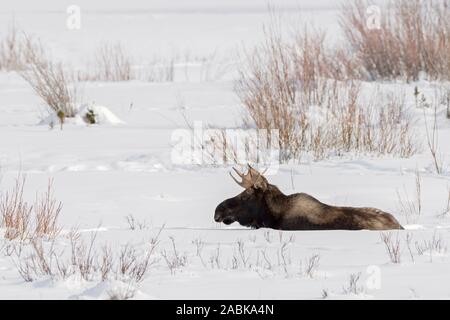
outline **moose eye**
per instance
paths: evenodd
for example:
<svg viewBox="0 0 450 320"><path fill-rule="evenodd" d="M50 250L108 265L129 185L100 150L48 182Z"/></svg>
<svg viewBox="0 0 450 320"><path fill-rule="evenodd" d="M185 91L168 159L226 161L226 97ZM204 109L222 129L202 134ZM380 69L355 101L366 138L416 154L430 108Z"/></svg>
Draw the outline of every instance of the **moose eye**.
<svg viewBox="0 0 450 320"><path fill-rule="evenodd" d="M240 199L245 200L249 200L253 194L253 189L249 188L251 189L246 190L242 195L242 198Z"/></svg>

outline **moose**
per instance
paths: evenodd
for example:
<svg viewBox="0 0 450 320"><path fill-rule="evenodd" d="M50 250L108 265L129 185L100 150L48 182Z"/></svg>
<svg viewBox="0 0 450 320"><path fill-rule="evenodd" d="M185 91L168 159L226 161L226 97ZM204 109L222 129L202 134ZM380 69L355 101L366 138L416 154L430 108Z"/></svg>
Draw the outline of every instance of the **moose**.
<svg viewBox="0 0 450 320"><path fill-rule="evenodd" d="M239 182L230 172L230 175L236 183L245 189L242 193L219 204L215 211L214 220L219 223L229 224L236 222L244 226L256 229L261 228L269 228L281 230L360 230L364 229L375 230L404 229L397 220L390 214L374 208L362 207L342 207L325 204L305 193L298 193L290 195L283 194L275 185L269 184L266 177L248 164L248 171L246 175L233 168L233 169L243 181Z"/></svg>

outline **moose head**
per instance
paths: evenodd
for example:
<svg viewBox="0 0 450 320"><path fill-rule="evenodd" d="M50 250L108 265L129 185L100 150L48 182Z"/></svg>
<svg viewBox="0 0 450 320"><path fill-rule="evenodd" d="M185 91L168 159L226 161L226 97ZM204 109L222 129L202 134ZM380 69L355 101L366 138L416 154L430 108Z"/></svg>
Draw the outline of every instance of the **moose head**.
<svg viewBox="0 0 450 320"><path fill-rule="evenodd" d="M233 169L241 179L239 182L230 172L230 175L236 183L245 189L242 193L232 198L225 200L216 207L214 218L216 222L222 222L228 225L234 222L237 222L244 226L255 228L259 228L268 224L270 217L267 213L267 207L265 199L265 195L269 188L269 183L263 175L249 165L248 166L248 172L245 174L240 172L234 168Z"/></svg>

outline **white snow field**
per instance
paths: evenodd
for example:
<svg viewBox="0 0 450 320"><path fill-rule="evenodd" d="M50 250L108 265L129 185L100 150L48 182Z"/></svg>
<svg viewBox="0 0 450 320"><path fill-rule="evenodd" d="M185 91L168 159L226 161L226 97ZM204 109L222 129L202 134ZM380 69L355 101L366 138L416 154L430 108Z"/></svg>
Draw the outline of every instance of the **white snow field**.
<svg viewBox="0 0 450 320"><path fill-rule="evenodd" d="M70 264L70 232L74 227L88 246L94 235L93 256L101 261L106 247L111 249L116 265L125 247L135 251L132 259L142 259L152 248L152 239L159 238L142 281L135 281L119 274L102 281L101 272L83 278L78 271L66 277L41 273L26 281L19 270L31 249L31 244L22 245L4 238L5 230L0 230L0 299L323 299L450 299L450 222L449 201L450 179L450 122L443 106L438 111L439 151L444 163L442 173L436 174L430 153L426 146L423 111L415 109L413 92L416 85L432 100L435 83L365 83L365 89L403 90L415 121L414 131L423 145L422 151L408 159L389 156L348 155L315 162L306 160L283 166L267 179L286 193L305 192L328 204L352 206L372 206L392 213L407 229L388 233L375 231L309 231L283 232L267 229L250 230L235 224L225 226L213 222L214 210L220 202L243 191L229 176L230 166L175 165L171 160L173 130L187 127L186 119L221 128L241 127L243 108L233 89L238 60L235 54L242 46L250 48L263 38L262 26L269 20L268 3L261 1L190 0L66 1L55 0L33 1L16 0L0 2L0 37L4 36L12 20L27 33L38 36L52 51L55 58L80 68L92 62L93 53L101 42L120 41L142 66L156 57L175 60L175 82L152 82L137 80L118 82L82 82L83 99L104 116L98 125L86 125L82 120L64 124L64 129L49 129L47 108L28 84L16 72L0 72L0 193L11 190L19 173L27 177L23 196L32 203L37 193L45 191L49 179L53 179L54 197L64 205L59 217L61 232L54 242L43 241L44 250L54 250L52 268L57 271L56 261ZM278 0L270 3L285 16L284 23L311 21L336 35L338 2L323 0ZM421 181L421 214L413 217L402 214L404 205L415 201L417 171ZM70 30L66 28L67 6L77 4L81 10L81 30ZM389 233L393 243L399 242L400 261L393 263L381 238ZM425 117L432 123L433 110L425 110ZM213 55L209 66L201 61ZM126 218L135 220L134 231Z"/></svg>

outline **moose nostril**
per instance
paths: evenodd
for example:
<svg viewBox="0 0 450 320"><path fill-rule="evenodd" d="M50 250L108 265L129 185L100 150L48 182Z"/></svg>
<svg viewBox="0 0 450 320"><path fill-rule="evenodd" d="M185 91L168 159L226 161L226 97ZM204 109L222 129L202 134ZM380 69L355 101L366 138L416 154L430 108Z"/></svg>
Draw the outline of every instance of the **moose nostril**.
<svg viewBox="0 0 450 320"><path fill-rule="evenodd" d="M216 212L214 218L215 221L218 222L222 222L222 219L221 214L220 214Z"/></svg>
<svg viewBox="0 0 450 320"><path fill-rule="evenodd" d="M220 210L217 210L220 208L216 208L215 212L214 219L216 222L220 222L220 218L221 214L220 215Z"/></svg>
<svg viewBox="0 0 450 320"><path fill-rule="evenodd" d="M220 203L220 206L219 204L215 210L214 220L217 222L222 222L222 217L224 210L223 204L222 206Z"/></svg>

